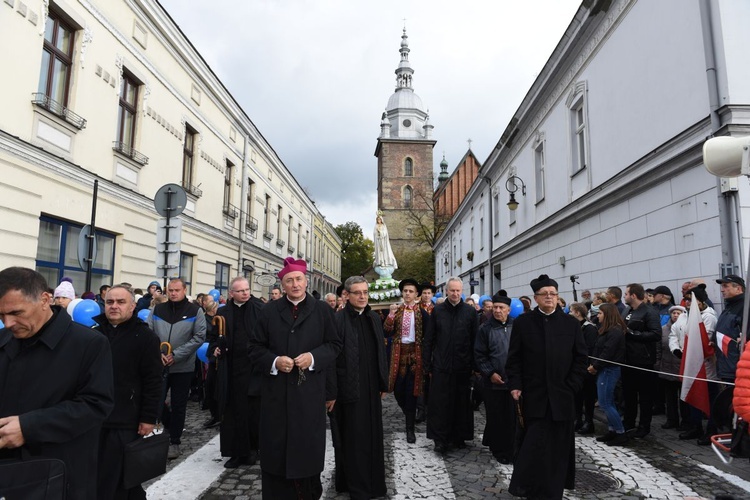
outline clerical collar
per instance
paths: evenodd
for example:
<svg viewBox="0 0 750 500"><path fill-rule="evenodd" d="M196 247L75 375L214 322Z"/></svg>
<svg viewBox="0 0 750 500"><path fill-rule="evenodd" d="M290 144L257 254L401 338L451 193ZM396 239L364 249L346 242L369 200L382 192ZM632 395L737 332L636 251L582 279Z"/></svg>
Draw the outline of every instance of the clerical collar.
<svg viewBox="0 0 750 500"><path fill-rule="evenodd" d="M542 314L546 316L550 316L556 312L557 308L553 309L552 311L548 313L543 311L540 307L537 307L537 310Z"/></svg>
<svg viewBox="0 0 750 500"><path fill-rule="evenodd" d="M298 305L305 300L306 296L305 296L301 299L295 301L295 300L290 299L288 295L286 295L287 300L291 303L296 306Z"/></svg>
<svg viewBox="0 0 750 500"><path fill-rule="evenodd" d="M233 300L233 304L238 307L241 307L247 303L245 302L239 303Z"/></svg>

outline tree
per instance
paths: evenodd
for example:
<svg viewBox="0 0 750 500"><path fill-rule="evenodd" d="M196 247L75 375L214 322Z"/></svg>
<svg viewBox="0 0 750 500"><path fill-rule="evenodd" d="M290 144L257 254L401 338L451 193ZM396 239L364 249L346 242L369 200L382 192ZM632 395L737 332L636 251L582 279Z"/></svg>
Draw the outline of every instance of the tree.
<svg viewBox="0 0 750 500"><path fill-rule="evenodd" d="M451 218L446 215L437 213L434 199L431 193L424 193L420 188L413 192L414 202L411 207L406 210L406 217L409 225L412 229L414 237L420 243L424 243L433 249L437 239L446 227Z"/></svg>
<svg viewBox="0 0 750 500"><path fill-rule="evenodd" d="M364 237L362 229L357 223L351 221L334 227L336 232L342 241L342 254L341 273L342 281L345 281L349 276L362 275L372 264L374 256L374 243L369 239Z"/></svg>
<svg viewBox="0 0 750 500"><path fill-rule="evenodd" d="M412 278L420 282L433 282L435 279L434 260L432 248L422 247L418 247L413 250L408 252L404 252L396 256L398 268L394 273L394 279L400 280L407 278Z"/></svg>

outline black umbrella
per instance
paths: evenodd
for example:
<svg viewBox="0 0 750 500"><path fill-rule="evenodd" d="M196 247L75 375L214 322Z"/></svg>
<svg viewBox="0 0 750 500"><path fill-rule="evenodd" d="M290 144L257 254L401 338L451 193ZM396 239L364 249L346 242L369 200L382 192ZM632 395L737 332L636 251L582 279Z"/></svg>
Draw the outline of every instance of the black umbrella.
<svg viewBox="0 0 750 500"><path fill-rule="evenodd" d="M217 346L220 350L220 356L217 357L215 365L216 369L216 379L214 397L217 404L217 413L216 418L221 420L225 411L229 395L229 385L230 377L228 361L225 356L228 349L226 335L226 322L223 316L215 315L211 323L217 327L218 335L218 341Z"/></svg>

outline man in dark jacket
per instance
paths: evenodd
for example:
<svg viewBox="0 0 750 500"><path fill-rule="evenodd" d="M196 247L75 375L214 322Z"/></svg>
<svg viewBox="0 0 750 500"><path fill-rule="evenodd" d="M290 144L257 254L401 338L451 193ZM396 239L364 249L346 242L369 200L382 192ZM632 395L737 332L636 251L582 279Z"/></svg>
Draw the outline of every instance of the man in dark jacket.
<svg viewBox="0 0 750 500"><path fill-rule="evenodd" d="M482 389L487 418L482 444L489 447L494 457L502 464L509 464L513 458L513 450L516 422L515 408L508 389L508 378L505 370L510 342L513 319L509 317L511 298L499 293L492 298L492 316L479 327L474 347L474 356L477 369L482 374Z"/></svg>
<svg viewBox="0 0 750 500"><path fill-rule="evenodd" d="M156 305L147 322L162 342L168 342L172 349L171 355L162 354L162 362L169 372L163 394L166 398L166 391L171 388L171 413L169 423L170 440L169 459L178 458L181 453L180 446L191 382L195 368L196 352L205 340L206 324L204 312L199 306L188 301L186 297L186 289L183 279L177 278L170 281L167 288L168 302Z"/></svg>
<svg viewBox="0 0 750 500"><path fill-rule="evenodd" d="M318 499L322 493L320 474L324 467L326 432L326 370L334 364L342 344L333 319L333 310L324 302L318 301L306 292L307 282L305 261L287 257L284 266L278 275L286 294L283 298L270 302L261 309L257 327L252 334L249 350L252 363L259 366L263 374L261 389L260 445L263 499L274 500L295 499Z"/></svg>
<svg viewBox="0 0 750 500"><path fill-rule="evenodd" d="M729 343L728 351L726 356L721 349L715 349L718 376L725 382L734 382L737 364L740 356L739 347L743 317L743 310L745 286L744 280L736 275L729 275L715 281L721 285L721 293L724 300L724 308L717 320L716 333L721 333L736 341ZM716 345L715 334L712 340Z"/></svg>
<svg viewBox="0 0 750 500"><path fill-rule="evenodd" d="M513 495L534 498L562 498L564 488L573 488L575 481L575 456L574 421L576 416L575 393L580 390L587 365L587 352L579 321L557 307L558 283L545 274L530 282L538 307L514 320L506 369L511 396L522 403L525 428L525 435L515 461L509 491Z"/></svg>
<svg viewBox="0 0 750 500"><path fill-rule="evenodd" d="M333 406L335 417L331 422L339 431L340 441L335 443L336 490L340 492L348 491L352 499L366 499L386 496L384 446L381 396L387 391L387 372L382 323L378 315L368 307L368 284L364 277L354 276L346 279L345 286L349 298L344 308L336 313L335 320L339 334L343 341L343 348L337 359L329 390L332 395L327 398Z"/></svg>
<svg viewBox="0 0 750 500"><path fill-rule="evenodd" d="M626 286L625 299L627 307L621 315L627 325L626 338L626 359L629 366L622 369L622 378L624 405L623 423L627 432L635 428L632 437L642 438L649 434L652 417L654 396L657 385L657 373L636 369L641 368L653 370L657 359L657 347L661 341L661 323L659 314L655 308L645 303L645 291L642 285L633 283ZM640 406L640 420L636 430L635 423Z"/></svg>
<svg viewBox="0 0 750 500"><path fill-rule="evenodd" d="M96 500L97 452L100 428L113 406L112 356L107 340L95 332L73 322L65 310L58 306L52 306L47 283L42 275L30 269L11 267L0 272L0 316L6 327L0 330L0 449L0 459L27 459L52 458L64 461L66 472L66 499Z"/></svg>
<svg viewBox="0 0 750 500"><path fill-rule="evenodd" d="M242 464L254 465L257 460L259 445L259 431L261 376L260 370L254 368L248 356L248 343L257 324L259 313L264 304L257 298L251 295L249 281L243 277L236 277L231 281L229 289L230 299L225 307L219 309L217 315L225 318L226 334L224 345L220 346L218 334L209 339L208 352L217 359L217 363L228 362L228 381L227 393L218 397L226 397L226 406L223 413L220 431L220 446L222 456L231 458L223 465L227 468L235 468Z"/></svg>
<svg viewBox="0 0 750 500"><path fill-rule="evenodd" d="M105 294L105 313L93 318L97 324L94 328L107 338L111 346L115 394L115 404L112 412L103 424L99 444L99 468L97 485L97 498L107 500L117 498L146 499L145 490L139 485L127 490L122 485L124 446L152 432L158 415L162 383L162 368L158 337L134 314L135 304L134 294L127 288L116 284Z"/></svg>
<svg viewBox="0 0 750 500"><path fill-rule="evenodd" d="M428 403L427 428L427 438L435 440L435 451L442 454L448 451L449 446L460 448L465 447L464 440L473 440L473 411L470 400L471 376L474 369L474 346L478 324L478 316L475 309L461 300L463 284L459 278L450 278L446 285L446 301L436 306L430 316L424 340L423 359L424 368L430 377L430 397Z"/></svg>
<svg viewBox="0 0 750 500"><path fill-rule="evenodd" d="M156 295L161 295L162 291L161 287L158 281L152 281L149 285L147 289L147 293L137 301L136 306L135 313L137 314L140 310L145 309L149 309L153 298Z"/></svg>

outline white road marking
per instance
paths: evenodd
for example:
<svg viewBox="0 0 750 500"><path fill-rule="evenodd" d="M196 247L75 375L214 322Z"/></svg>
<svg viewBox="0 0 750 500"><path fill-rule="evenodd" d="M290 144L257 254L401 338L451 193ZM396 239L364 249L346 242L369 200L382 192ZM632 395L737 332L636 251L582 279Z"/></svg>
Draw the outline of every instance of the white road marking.
<svg viewBox="0 0 750 500"><path fill-rule="evenodd" d="M750 493L750 482L747 481L737 476L723 471L713 466L701 463L697 463L698 466L709 472L722 478L741 489L742 489Z"/></svg>
<svg viewBox="0 0 750 500"><path fill-rule="evenodd" d="M588 454L594 461L600 471L608 473L622 482L625 490L636 491L647 498L671 499L701 496L689 487L668 473L654 467L625 446L611 447L592 438L576 437L576 444L578 448Z"/></svg>
<svg viewBox="0 0 750 500"><path fill-rule="evenodd" d="M147 497L162 500L182 500L200 497L221 474L225 470L223 466L224 460L217 460L220 456L219 442L220 436L216 436L155 482L146 489Z"/></svg>

